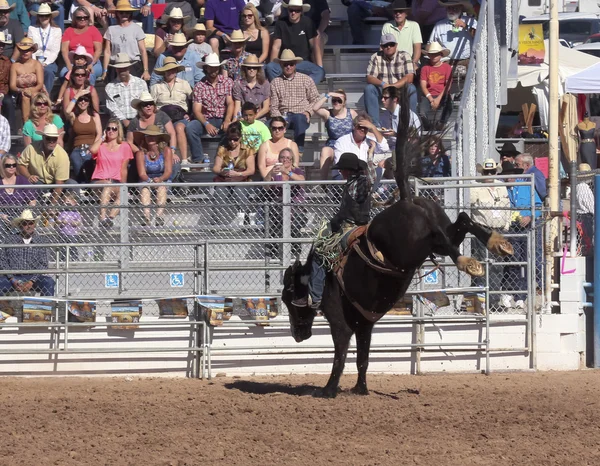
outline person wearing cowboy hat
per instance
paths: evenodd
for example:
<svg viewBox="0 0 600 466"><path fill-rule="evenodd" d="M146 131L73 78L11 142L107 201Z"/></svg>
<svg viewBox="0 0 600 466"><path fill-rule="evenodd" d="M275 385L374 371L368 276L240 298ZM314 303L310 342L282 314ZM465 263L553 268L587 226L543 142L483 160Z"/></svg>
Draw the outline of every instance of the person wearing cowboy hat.
<svg viewBox="0 0 600 466"><path fill-rule="evenodd" d="M54 184L58 185L75 183L74 180L69 179L70 167L70 162L68 154L65 151L58 143L60 135L58 128L53 124L46 124L42 131L36 131L36 133L42 135L42 140L33 142L24 149L18 161L18 170L19 174L27 178L31 184ZM57 204L63 188L54 188L52 191L51 202Z"/></svg>
<svg viewBox="0 0 600 466"><path fill-rule="evenodd" d="M511 162L509 163L514 164L516 156L518 156L521 152L517 149L513 143L509 142L505 142L499 151L500 161L502 163L506 161Z"/></svg>
<svg viewBox="0 0 600 466"><path fill-rule="evenodd" d="M29 26L27 35L39 46L34 56L43 66L44 70L44 84L47 90L52 88L58 69L56 62L61 48L62 30L53 20L59 15L59 11L52 11L48 3L38 4L36 10L31 10L32 18L37 18L36 25Z"/></svg>
<svg viewBox="0 0 600 466"><path fill-rule="evenodd" d="M234 83L232 94L235 106L234 113L238 118L241 114L241 108L244 103L251 102L255 104L258 111L255 119L264 119L269 115L270 109L270 85L262 70L263 64L259 63L258 57L253 54L249 54L241 65L242 70L240 79Z"/></svg>
<svg viewBox="0 0 600 466"><path fill-rule="evenodd" d="M154 34L154 18L151 7L152 0L129 0L130 6L136 9L131 20L141 24L142 30L147 34ZM106 0L106 9L108 12L113 14L110 18L110 24L115 25L119 21L115 17L113 11L115 8L114 0Z"/></svg>
<svg viewBox="0 0 600 466"><path fill-rule="evenodd" d="M36 226L39 216L34 216L31 210L25 209L20 215L12 220L12 224L19 232L7 235L3 239L3 243L9 245L23 245L23 247L1 248L0 253L0 265L3 270L27 270L38 271L47 270L49 266L48 261L49 250L45 247L31 247L32 244L45 244L49 241L43 236L37 235ZM38 292L44 296L54 296L55 282L51 277L37 273L31 274L9 274L0 275L0 293L4 294L16 291L26 295L33 292Z"/></svg>
<svg viewBox="0 0 600 466"><path fill-rule="evenodd" d="M288 122L289 128L294 130L294 140L298 146L300 153L303 153L306 131L310 125L310 121L315 103L321 98L313 80L306 75L296 71L297 63L302 62L302 58L296 57L292 50L284 50L280 57L276 59L280 64L283 71L283 76L275 78L271 83L271 117L284 116Z"/></svg>
<svg viewBox="0 0 600 466"><path fill-rule="evenodd" d="M205 56L212 52L212 47L206 41L207 31L205 26L203 23L199 23L194 26L191 32L193 39L193 43L188 47L199 55L202 61L205 57Z"/></svg>
<svg viewBox="0 0 600 466"><path fill-rule="evenodd" d="M1 103L1 114L9 121L15 121L15 102L9 88L9 84L10 70L12 63L9 57L6 56L2 53L7 43L4 33L0 31L0 93L2 102ZM12 125L10 129L11 134L17 134L18 129L16 125Z"/></svg>
<svg viewBox="0 0 600 466"><path fill-rule="evenodd" d="M303 16L311 20L317 32L317 36L321 51L323 54L323 48L327 41L328 37L325 32L330 23L331 17L331 11L327 0L304 0L302 5L306 5L306 11L303 10ZM277 19L287 17L287 9L283 8L282 14Z"/></svg>
<svg viewBox="0 0 600 466"><path fill-rule="evenodd" d="M155 34L155 39L153 51L155 57L158 58L167 49L169 42L173 39L173 35L180 33L184 33L184 24L189 18L189 16L184 15L182 9L178 7L174 7L169 14L163 14L159 21L163 24L163 27L158 28Z"/></svg>
<svg viewBox="0 0 600 466"><path fill-rule="evenodd" d="M329 231L334 234L346 231L353 227L368 224L370 219L371 199L371 190L376 178L376 172L371 159L366 162L362 160L354 153L348 152L342 154L338 161L332 168L338 170L346 181L342 193L340 206L337 212L331 219L329 223ZM320 307L324 286L326 271L317 254L313 254L311 264L311 272L309 280L309 294L312 302L311 307L316 310ZM308 297L306 296L293 301L294 305L304 307L308 305Z"/></svg>
<svg viewBox="0 0 600 466"><path fill-rule="evenodd" d="M129 0L118 0L116 7L108 11L117 15L117 24L109 26L104 35L103 79L106 79L106 74L108 70L108 64L115 61L119 53L124 53L128 55L134 63L131 71L133 75L138 76L147 81L150 79L148 64L148 57L145 42L145 33L139 25L133 22L133 13L139 10L132 7Z"/></svg>
<svg viewBox="0 0 600 466"><path fill-rule="evenodd" d="M208 39L214 53L219 54L219 51L225 47L225 36L231 34L234 30L239 28L240 15L246 3L244 0L206 0L204 15L206 29L213 32Z"/></svg>
<svg viewBox="0 0 600 466"><path fill-rule="evenodd" d="M150 87L162 80L162 77L155 71L159 68L163 66L167 57L173 58L182 68L178 73L177 77L188 82L192 89L204 76L203 71L195 65L201 60L201 56L187 46L193 41L187 39L184 33L175 33L168 42L168 46L166 51L158 57L155 64L155 68L150 79Z"/></svg>
<svg viewBox="0 0 600 466"><path fill-rule="evenodd" d="M129 104L135 99L139 98L143 92L148 92L148 87L146 82L140 78L131 75L130 70L133 63L126 53L119 53L114 63L110 64L116 71L116 78L105 86L106 100L106 106L112 116L120 120L126 130L129 125L129 121L137 116L137 111Z"/></svg>
<svg viewBox="0 0 600 466"><path fill-rule="evenodd" d="M270 57L270 63L265 66L265 73L271 82L282 74L282 68L278 61L281 51L289 50L299 59L295 71L307 75L317 84L321 82L325 75L322 59L322 53L316 29L311 20L301 14L310 9L310 5L303 4L302 0L291 0L287 3L281 5L288 10L288 16L278 20L275 24L275 28L272 38Z"/></svg>
<svg viewBox="0 0 600 466"><path fill-rule="evenodd" d="M450 51L444 48L437 42L433 42L429 44L423 54L429 58L429 64L422 67L420 75L420 85L423 96L421 99L420 110L421 117L426 127L431 130L436 129L434 122L442 128L452 112L452 103L449 92L452 79L452 68L448 63L442 62L442 57L447 57Z"/></svg>
<svg viewBox="0 0 600 466"><path fill-rule="evenodd" d="M18 20L9 16L16 6L16 2L11 5L5 0L0 0L0 30L4 33L6 42L4 48L3 55L11 59L13 63L17 60L19 54L16 48L16 44L20 42L25 37L24 32L27 30L20 24Z"/></svg>
<svg viewBox="0 0 600 466"><path fill-rule="evenodd" d="M151 94L155 102L158 109L168 114L171 119L174 126L177 137L177 143L180 150L182 166L189 164L188 159L188 149L187 138L185 130L189 122L190 117L188 113L188 103L191 98L192 92L192 88L187 81L179 77L185 67L177 62L174 57L167 57L164 61L163 66L159 68L155 68L154 72L162 76L162 80L151 86ZM187 170L188 167L184 167L183 170ZM173 152L177 149L172 147Z"/></svg>
<svg viewBox="0 0 600 466"><path fill-rule="evenodd" d="M379 113L383 89L389 86L398 88L407 87L410 109L416 114L418 101L416 88L413 82L415 74L415 68L409 53L397 50L397 41L394 34L389 33L381 36L380 41L381 50L372 55L367 68L366 77L367 84L364 91L364 103L366 111L371 117L376 126L380 128Z"/></svg>
<svg viewBox="0 0 600 466"><path fill-rule="evenodd" d="M395 0L392 4L389 9L393 13L394 20L385 24L382 29L382 35L390 33L396 37L397 41L397 50L404 51L410 54L414 65L417 67L420 61L423 41L419 24L414 21L406 20L411 9L405 0Z"/></svg>
<svg viewBox="0 0 600 466"><path fill-rule="evenodd" d="M474 34L477 27L477 21L472 17L464 15L467 1L453 0L439 0L439 3L446 8L447 17L437 22L432 31L429 42L438 42L450 51L450 64L468 68Z"/></svg>
<svg viewBox="0 0 600 466"><path fill-rule="evenodd" d="M38 47L30 37L24 37L16 46L19 52L18 60L11 66L9 86L11 91L20 97L22 115L23 121L26 121L28 115L30 115L31 98L43 89L44 84L43 79L43 68L40 62L32 58L33 54L37 51Z"/></svg>
<svg viewBox="0 0 600 466"><path fill-rule="evenodd" d="M250 54L244 50L248 38L246 38L241 30L236 29L229 35L225 37L225 40L231 50L229 58L223 63L223 74L225 74L235 82L240 78L241 72L241 65Z"/></svg>

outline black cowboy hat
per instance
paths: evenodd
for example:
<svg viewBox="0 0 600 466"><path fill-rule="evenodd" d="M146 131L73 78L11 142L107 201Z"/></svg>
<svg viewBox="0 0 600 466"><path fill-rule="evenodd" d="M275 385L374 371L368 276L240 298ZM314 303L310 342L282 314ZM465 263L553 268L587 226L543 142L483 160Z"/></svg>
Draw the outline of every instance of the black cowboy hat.
<svg viewBox="0 0 600 466"><path fill-rule="evenodd" d="M412 7L408 6L406 0L395 0L388 8L388 10L392 11L403 10L410 10L411 8Z"/></svg>
<svg viewBox="0 0 600 466"><path fill-rule="evenodd" d="M517 150L514 144L510 142L505 142L502 147L498 152L499 152L500 156L506 155L512 157L519 155L521 152Z"/></svg>
<svg viewBox="0 0 600 466"><path fill-rule="evenodd" d="M525 171L521 168L516 167L514 164L508 161L506 161L502 163L502 168L501 175L521 174Z"/></svg>
<svg viewBox="0 0 600 466"><path fill-rule="evenodd" d="M346 170L359 171L365 168L364 165L364 161L361 165L361 161L356 154L347 152L348 153L343 153L337 163L331 168L333 169L342 170Z"/></svg>

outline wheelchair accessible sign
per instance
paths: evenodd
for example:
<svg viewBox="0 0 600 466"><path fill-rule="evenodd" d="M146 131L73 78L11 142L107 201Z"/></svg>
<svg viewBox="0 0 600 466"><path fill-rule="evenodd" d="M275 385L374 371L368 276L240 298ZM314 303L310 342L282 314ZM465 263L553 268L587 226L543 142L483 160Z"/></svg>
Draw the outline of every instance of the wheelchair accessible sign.
<svg viewBox="0 0 600 466"><path fill-rule="evenodd" d="M173 287L184 287L184 274L182 273L170 273L170 286Z"/></svg>
<svg viewBox="0 0 600 466"><path fill-rule="evenodd" d="M119 286L119 274L117 273L106 273L105 276L105 287L108 288L118 288Z"/></svg>
<svg viewBox="0 0 600 466"><path fill-rule="evenodd" d="M439 270L427 270L424 272L429 274L424 277L424 283L427 285L438 285L439 283Z"/></svg>

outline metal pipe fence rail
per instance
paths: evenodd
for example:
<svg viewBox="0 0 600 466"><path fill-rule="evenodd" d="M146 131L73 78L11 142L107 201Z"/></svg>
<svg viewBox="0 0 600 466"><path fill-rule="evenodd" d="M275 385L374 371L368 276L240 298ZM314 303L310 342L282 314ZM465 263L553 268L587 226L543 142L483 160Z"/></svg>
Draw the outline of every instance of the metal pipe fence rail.
<svg viewBox="0 0 600 466"><path fill-rule="evenodd" d="M137 185L97 185L77 186L88 191L76 206L44 204L0 206L0 214L15 218L26 207L41 217L37 230L40 239L27 248L47 248L49 268L42 270L14 270L3 262L3 274L47 274L57 282L54 299L67 301L133 299L152 300L186 296L217 295L235 298L236 318L242 318L241 325L251 324L251 318L239 304L239 299L246 297L277 297L281 295L283 271L297 257L305 258L320 220L330 218L338 207L343 182L307 182L303 183L167 184L169 202L165 205L141 205ZM410 289L412 295L447 290L449 305L433 308L415 296L411 325L419 335L428 321L470 318L489 329L489 314L515 314L514 319L503 317L503 322L512 321L526 324L527 342L519 349L531 354L534 340L532 322L535 304L536 258L534 253L535 229L503 232L515 241L516 256L505 260L494 256L469 237L463 244L463 253L485 262L489 273L481 281L459 273L452 263L440 260L441 269L413 282ZM453 220L461 209L473 214L475 207L470 204L470 193L485 186L479 177L419 180L413 182L415 195L435 197ZM211 342L212 328L205 327L198 337L202 344L191 342L187 350L203 359L196 365L195 373L211 370L210 352L221 353ZM102 214L110 215L110 208L103 212L94 194L105 187L119 189L120 199L110 224L102 224ZM70 351L69 332L86 326L62 321L55 319L60 336L49 350L55 353ZM465 313L465 292L484 295L485 318ZM64 211L79 213L80 222L70 237L60 216ZM394 183L384 182L377 191L377 200L385 200L393 193ZM503 186L514 188L534 186L531 178L516 182L500 177ZM2 262L9 250L23 247L19 240L12 243L5 240L0 255ZM512 211L495 205L477 205L479 213ZM432 350L437 346L422 342L413 349L418 359L421 352ZM13 291L0 296L0 311L6 301L22 299ZM476 342L464 342L472 348L490 348L483 338ZM144 316L158 316L153 305L144 305ZM435 264L425 263L418 276L431 271ZM94 322L91 327L109 329L105 322ZM4 227L6 236L15 232L7 223ZM28 324L4 324L8 328L12 325L28 330ZM267 352L273 348L259 346L253 350ZM280 316L286 317L286 309L279 305ZM185 321L187 326L199 328L198 324ZM374 204L373 215L383 208Z"/></svg>

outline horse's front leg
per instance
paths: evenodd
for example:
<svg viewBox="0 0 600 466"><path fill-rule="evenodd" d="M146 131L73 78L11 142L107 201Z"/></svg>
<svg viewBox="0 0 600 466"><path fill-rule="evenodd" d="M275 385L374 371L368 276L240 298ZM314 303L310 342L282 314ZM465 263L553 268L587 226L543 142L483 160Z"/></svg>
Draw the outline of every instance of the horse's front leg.
<svg viewBox="0 0 600 466"><path fill-rule="evenodd" d="M369 361L369 357L372 332L374 324L369 322L364 321L359 323L356 332L357 356L357 364L358 376L356 385L352 390L353 393L361 395L368 395L368 391L366 377Z"/></svg>
<svg viewBox="0 0 600 466"><path fill-rule="evenodd" d="M332 398L336 397L341 376L342 375L346 359L352 332L347 326L339 327L331 325L332 337L334 341L335 352L332 370L330 377L326 385L322 391L322 396L328 398Z"/></svg>

